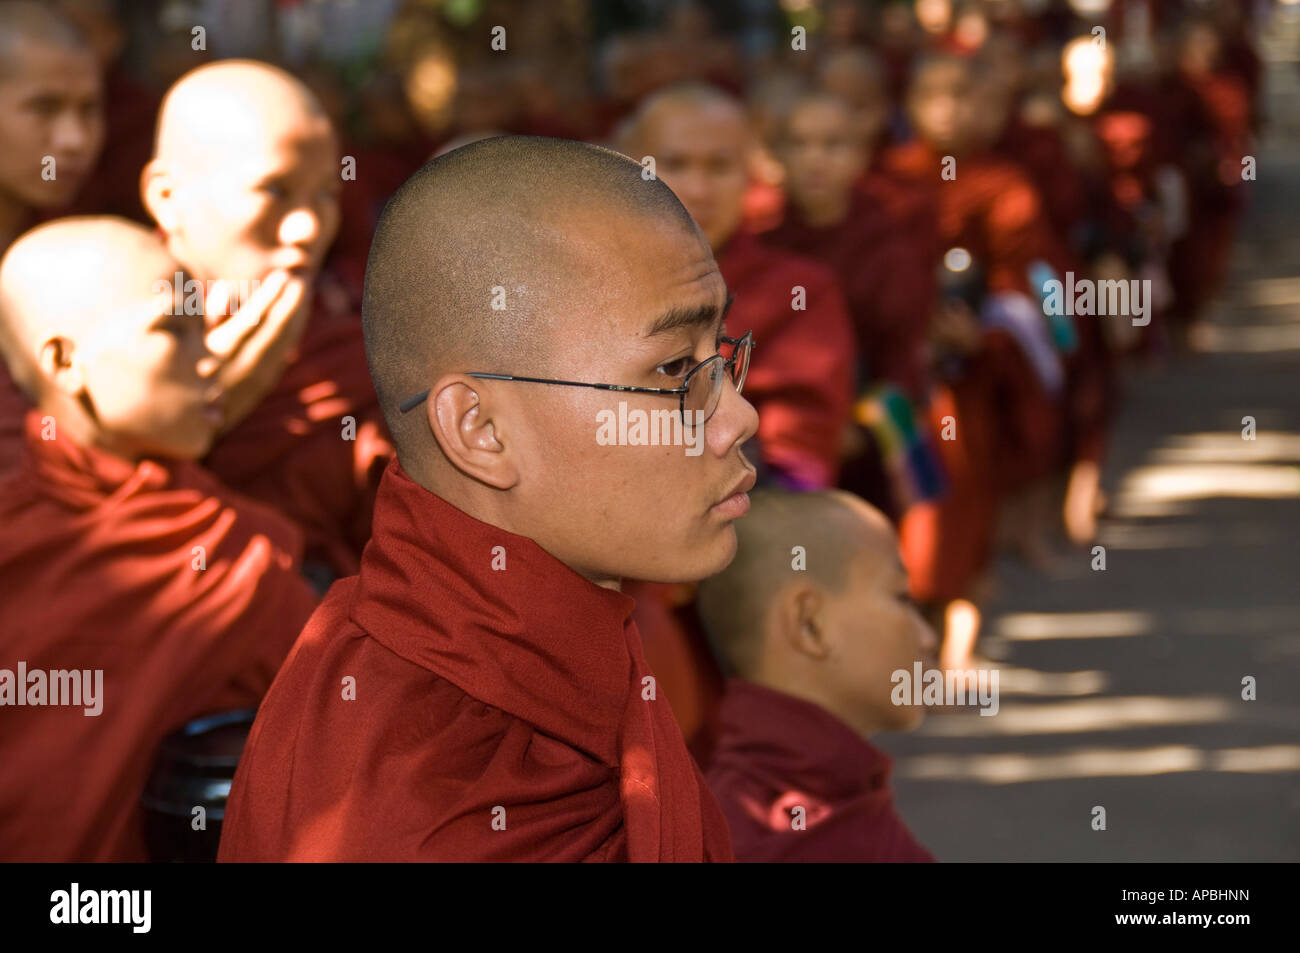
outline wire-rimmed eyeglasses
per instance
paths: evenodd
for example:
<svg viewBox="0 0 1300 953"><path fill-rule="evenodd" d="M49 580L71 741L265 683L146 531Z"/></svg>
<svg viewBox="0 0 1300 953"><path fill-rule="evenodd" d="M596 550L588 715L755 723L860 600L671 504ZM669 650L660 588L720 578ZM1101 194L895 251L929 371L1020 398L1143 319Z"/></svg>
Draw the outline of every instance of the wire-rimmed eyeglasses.
<svg viewBox="0 0 1300 953"><path fill-rule="evenodd" d="M733 346L730 356L718 353L699 363L685 375L681 388L665 388L547 379L486 372L471 372L467 376L482 379L526 382L583 387L622 392L674 395L679 397L679 410L684 424L692 424L686 412L692 411L697 423L703 423L712 416L720 402L724 379L729 375L738 394L742 391L754 343L752 332L747 332L740 338L722 337L722 343ZM405 413L413 409L428 398L430 391L426 390L399 405L400 412Z"/></svg>

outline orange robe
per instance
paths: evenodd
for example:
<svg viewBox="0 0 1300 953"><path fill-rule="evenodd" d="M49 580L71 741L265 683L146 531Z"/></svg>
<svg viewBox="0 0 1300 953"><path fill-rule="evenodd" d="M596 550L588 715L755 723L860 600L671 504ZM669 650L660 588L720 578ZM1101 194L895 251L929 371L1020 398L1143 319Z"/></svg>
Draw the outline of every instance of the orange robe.
<svg viewBox="0 0 1300 953"><path fill-rule="evenodd" d="M240 492L271 505L294 520L305 532L307 562L325 564L335 577L356 573L361 552L369 536L374 494L383 465L393 455L368 372L360 324L355 315L336 315L319 311L312 316L296 357L275 388L247 418L220 439L203 462L225 483Z"/></svg>
<svg viewBox="0 0 1300 953"><path fill-rule="evenodd" d="M374 533L357 576L336 583L305 630L259 711L234 781L222 834L219 860L692 861L733 859L725 822L687 750L664 695L647 696L648 675L628 595L596 586L526 539L474 519L416 484L392 461L384 474L376 503Z"/></svg>
<svg viewBox="0 0 1300 953"><path fill-rule="evenodd" d="M1029 268L1037 260L1045 260L1060 272L1066 258L1046 222L1038 193L1026 175L1013 165L988 154L958 157L955 178L946 182L940 178L941 158L923 143L916 141L892 150L884 157L885 168L931 188L938 202L941 249L964 247L984 270L988 292L1015 291L1026 295L1038 306L1038 291L1030 286ZM998 346L986 366L1000 377L997 389L1007 403L984 410L1002 423L996 462L999 487L1010 492L1052 473L1062 461L1066 422L1061 405L1045 389L1019 350ZM1014 341L1002 331L986 331L986 337L1002 336Z"/></svg>
<svg viewBox="0 0 1300 953"><path fill-rule="evenodd" d="M762 245L753 236L742 232L732 237L717 256L719 267L734 302L726 322L728 336L736 336L752 330L755 342L744 393L759 413L758 442L769 479L796 489L815 489L835 485L843 436L849 420L854 390L854 337L843 295L832 272L816 262ZM798 288L803 289L803 311L794 308Z"/></svg>
<svg viewBox="0 0 1300 953"><path fill-rule="evenodd" d="M30 681L35 671L102 671L97 715L87 715L84 706L20 705L0 681L0 859L53 861L145 861L141 799L159 741L196 716L257 705L317 600L297 570L302 536L292 524L266 508L232 493L193 463L150 461L134 464L61 438L43 441L39 410L27 417L24 460L0 483L0 579L0 618L0 668L14 673L24 664Z"/></svg>

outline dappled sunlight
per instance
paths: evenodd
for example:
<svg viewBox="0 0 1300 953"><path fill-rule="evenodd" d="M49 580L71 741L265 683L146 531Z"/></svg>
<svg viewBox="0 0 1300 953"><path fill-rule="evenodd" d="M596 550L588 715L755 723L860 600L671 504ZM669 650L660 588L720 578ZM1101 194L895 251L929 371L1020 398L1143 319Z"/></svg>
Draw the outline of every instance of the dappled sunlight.
<svg viewBox="0 0 1300 953"><path fill-rule="evenodd" d="M1260 464L1184 464L1180 465L1153 465L1138 467L1126 475L1115 496L1113 515L1118 517L1167 516L1188 512L1187 503L1214 498L1267 499L1300 498L1300 467Z"/></svg>
<svg viewBox="0 0 1300 953"><path fill-rule="evenodd" d="M968 737L984 735L1026 735L1074 732L1109 731L1178 724L1192 724L1229 721L1239 715L1236 705L1222 697L1171 698L1156 696L1126 696L1097 698L1054 703L1022 702L1002 707L996 716L976 719L958 717L928 719L925 734L939 737Z"/></svg>
<svg viewBox="0 0 1300 953"><path fill-rule="evenodd" d="M899 759L896 766L896 776L910 780L1007 784L1095 777L1139 777L1183 772L1282 773L1300 770L1300 745L1279 745L1217 750L1209 750L1183 745L1167 745L1135 749L1093 747L1047 755L1005 754L980 754L966 755L932 754Z"/></svg>
<svg viewBox="0 0 1300 953"><path fill-rule="evenodd" d="M1153 615L1144 611L1097 611L1092 612L1042 613L1013 613L1002 616L993 622L992 635L1008 641L1031 641L1062 638L1103 638L1140 636L1151 632L1153 628Z"/></svg>

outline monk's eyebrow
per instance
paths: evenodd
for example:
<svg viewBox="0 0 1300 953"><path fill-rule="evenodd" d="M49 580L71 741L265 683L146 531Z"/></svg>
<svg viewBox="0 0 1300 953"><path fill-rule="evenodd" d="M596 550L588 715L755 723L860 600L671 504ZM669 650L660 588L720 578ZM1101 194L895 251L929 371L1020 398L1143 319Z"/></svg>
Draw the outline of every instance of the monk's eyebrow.
<svg viewBox="0 0 1300 953"><path fill-rule="evenodd" d="M645 334L647 338L662 336L683 328L692 328L704 326L721 326L734 300L734 295L729 293L721 311L714 305L691 307L674 306L655 320Z"/></svg>

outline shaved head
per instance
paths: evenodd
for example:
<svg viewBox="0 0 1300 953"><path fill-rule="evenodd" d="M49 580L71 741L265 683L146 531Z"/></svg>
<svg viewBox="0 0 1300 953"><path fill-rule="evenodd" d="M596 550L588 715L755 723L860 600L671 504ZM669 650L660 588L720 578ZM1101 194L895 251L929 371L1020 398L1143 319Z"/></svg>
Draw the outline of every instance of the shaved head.
<svg viewBox="0 0 1300 953"><path fill-rule="evenodd" d="M161 108L155 138L155 155L141 175L142 198L165 235L169 250L201 281L243 282L266 279L272 271L286 270L309 282L315 276L337 231L342 173L336 136L324 108L305 85L281 69L257 61L231 60L202 66L186 74L169 89Z"/></svg>
<svg viewBox="0 0 1300 953"><path fill-rule="evenodd" d="M367 356L377 393L403 463L416 467L415 459L433 449L427 426L420 426L421 414L400 415L398 404L428 388L444 373L482 371L544 377L560 368L549 345L557 324L570 321L604 292L613 274L600 263L604 247L593 239L611 228L631 237L652 222L696 236L696 229L685 209L660 180L643 178L641 165L611 150L575 141L523 136L502 136L473 143L431 160L391 198L376 229L366 270L363 319Z"/></svg>
<svg viewBox="0 0 1300 953"><path fill-rule="evenodd" d="M10 358L33 362L41 344L49 337L64 336L77 341L103 321L103 315L149 295L153 280L162 277L170 278L169 269L175 267L159 239L148 228L125 220L106 217L70 217L56 220L27 232L13 244L0 262L0 319L7 352L16 349Z"/></svg>
<svg viewBox="0 0 1300 953"><path fill-rule="evenodd" d="M877 104L885 98L885 85L884 72L878 57L868 50L860 48L850 48L829 53L820 65L819 82L823 88L841 97L856 107Z"/></svg>
<svg viewBox="0 0 1300 953"><path fill-rule="evenodd" d="M731 566L699 586L699 611L719 662L727 674L812 701L866 736L880 729L908 729L920 722L922 709L898 707L891 698L894 675L934 656L938 639L912 603L892 526L881 513L856 496L840 491L797 494L769 491L754 495L750 515L737 524L738 552Z"/></svg>
<svg viewBox="0 0 1300 953"><path fill-rule="evenodd" d="M737 523L738 548L736 557L726 570L700 584L698 607L714 652L726 673L751 678L758 667L767 631L767 617L773 603L791 582L810 583L832 593L843 593L851 582L854 563L863 558L879 566L880 571L891 569L897 555L890 525L883 515L852 494L835 490L804 493L764 490L752 494L750 515ZM806 568L794 569L794 547L803 547Z"/></svg>
<svg viewBox="0 0 1300 953"><path fill-rule="evenodd" d="M205 356L202 315L174 314L172 290L178 265L150 229L118 218L63 218L28 232L12 245L0 265L0 340L15 379L75 443L102 447L129 460L149 456L196 459L207 452L221 418L199 364Z"/></svg>
<svg viewBox="0 0 1300 953"><path fill-rule="evenodd" d="M98 61L87 40L72 23L49 5L25 2L1 2L0 7L0 147L0 248L16 236L31 209L56 209L70 202L92 171L99 155L104 136L103 82Z"/></svg>
<svg viewBox="0 0 1300 953"><path fill-rule="evenodd" d="M287 72L265 63L248 60L228 60L202 66L185 75L171 87L162 103L155 138L155 158L208 165L221 163L238 150L261 147L265 142L282 134L287 118L308 117L328 122L325 110L307 86Z"/></svg>
<svg viewBox="0 0 1300 953"><path fill-rule="evenodd" d="M598 146L560 139L506 136L481 140L431 160L398 190L385 209L373 239L366 271L362 319L369 368L403 470L412 480L480 521L528 538L591 582L616 589L623 578L663 581L697 580L723 567L735 551L731 522L742 514L755 475L740 449L757 428L757 414L720 373L686 378L705 361L716 362L726 331L727 288L705 237L668 187L626 156ZM608 431L608 421L642 414L682 429L654 441ZM688 394L715 404L705 423L691 423L693 448L686 446L682 411ZM695 385L716 381L712 392Z"/></svg>
<svg viewBox="0 0 1300 953"><path fill-rule="evenodd" d="M685 109L697 111L709 111L735 119L744 124L746 113L744 105L735 97L718 87L695 81L671 85L644 98L620 131L619 144L635 148L643 141L650 128L666 113L674 110Z"/></svg>
<svg viewBox="0 0 1300 953"><path fill-rule="evenodd" d="M6 0L0 3L0 83L19 71L22 52L26 47L37 45L73 52L91 52L89 40L64 14L49 5L25 0Z"/></svg>
<svg viewBox="0 0 1300 953"><path fill-rule="evenodd" d="M620 131L619 148L636 158L654 157L656 173L682 201L717 253L734 234L743 219L744 196L749 183L749 163L754 145L747 112L739 100L719 88L695 82L672 85L646 98Z"/></svg>

